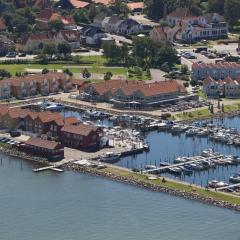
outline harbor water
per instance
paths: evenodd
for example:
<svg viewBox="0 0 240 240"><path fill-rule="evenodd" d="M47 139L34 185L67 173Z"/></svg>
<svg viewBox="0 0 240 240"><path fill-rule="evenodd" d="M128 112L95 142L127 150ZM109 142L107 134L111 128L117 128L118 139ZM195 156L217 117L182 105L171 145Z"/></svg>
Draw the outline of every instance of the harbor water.
<svg viewBox="0 0 240 240"><path fill-rule="evenodd" d="M211 148L216 151L222 154L227 155L240 156L240 148L233 145L228 145L217 142L210 141L207 137L187 137L185 133L177 135L173 135L167 132L161 132L153 131L155 132L150 132L145 135L145 141L150 145L150 151L135 156L131 156L121 159L116 165L133 169L143 169L147 165L154 165L159 166L161 162L167 162L172 163L177 157L186 156L190 156L201 155L201 151ZM215 180L220 180L228 183L229 177L240 170L240 166L229 166L217 166L216 168L212 168L205 171L198 171L193 174L189 176L186 175L176 176L168 174L162 174L169 177L196 184L203 186L207 185L208 181ZM236 128L240 131L240 117L235 117L229 118L225 117L227 118L213 120L213 124L215 124L229 128Z"/></svg>
<svg viewBox="0 0 240 240"><path fill-rule="evenodd" d="M239 213L191 201L122 184L69 171L62 173L57 173L50 171L35 173L31 170L35 167L32 163L0 155L1 160L0 167L0 239L7 240L40 240L44 239L55 240L120 240L124 239L131 240L177 240L181 239L188 240L200 240L204 239L217 240L236 240L240 239L239 223L240 219ZM156 142L156 147L162 150L163 143ZM169 147L166 152L170 153L174 149ZM175 143L178 152L181 147ZM158 133L153 133L152 138L156 137Z"/></svg>

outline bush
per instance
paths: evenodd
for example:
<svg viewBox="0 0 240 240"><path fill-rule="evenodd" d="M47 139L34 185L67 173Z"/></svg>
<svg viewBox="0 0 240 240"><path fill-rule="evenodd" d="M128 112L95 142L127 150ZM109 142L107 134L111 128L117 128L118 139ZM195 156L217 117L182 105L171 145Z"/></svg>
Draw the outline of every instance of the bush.
<svg viewBox="0 0 240 240"><path fill-rule="evenodd" d="M161 118L164 120L166 120L170 118L171 116L171 114L169 113L165 113L161 115Z"/></svg>

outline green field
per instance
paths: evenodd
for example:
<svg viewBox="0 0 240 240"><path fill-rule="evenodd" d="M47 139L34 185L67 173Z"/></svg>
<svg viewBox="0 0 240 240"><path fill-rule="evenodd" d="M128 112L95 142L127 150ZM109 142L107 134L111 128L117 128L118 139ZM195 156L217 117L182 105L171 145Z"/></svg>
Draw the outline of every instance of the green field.
<svg viewBox="0 0 240 240"><path fill-rule="evenodd" d="M176 115L176 117L180 120L188 120L200 118L204 118L212 116L212 115L208 109L208 108L205 109L192 111L190 112L184 112Z"/></svg>

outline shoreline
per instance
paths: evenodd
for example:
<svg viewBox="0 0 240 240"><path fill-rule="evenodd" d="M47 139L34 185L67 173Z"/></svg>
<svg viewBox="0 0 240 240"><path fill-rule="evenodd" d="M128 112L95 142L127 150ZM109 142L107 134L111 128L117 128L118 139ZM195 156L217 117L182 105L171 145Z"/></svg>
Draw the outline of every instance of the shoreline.
<svg viewBox="0 0 240 240"><path fill-rule="evenodd" d="M134 173L127 170L122 169L122 174L111 173L111 171L99 170L88 167L84 167L71 163L66 165L62 167L63 169L81 173L86 174L90 176L99 177L113 181L125 184L144 189L150 191L158 192L168 194L172 196L179 197L190 200L210 205L240 212L240 197L239 200L239 204L235 204L228 201L219 200L211 196L214 192L210 190L201 189L210 195L208 196L204 196L193 190L200 189L198 186L188 186L182 183L177 184L184 186L189 189L189 191L170 188L169 187L154 183L154 180L150 180L146 178L148 176L137 173ZM216 194L223 195L237 199L239 197L225 194L220 192L216 192ZM166 182L171 182L171 180L167 179ZM130 173L129 176L125 173ZM160 179L158 180L163 182Z"/></svg>
<svg viewBox="0 0 240 240"><path fill-rule="evenodd" d="M114 165L107 165L107 169L98 169L91 167L82 167L72 162L70 163L65 163L58 168L78 172L92 176L104 178L113 181L122 183L141 188L151 191L165 193L174 196L196 201L210 205L233 210L240 212L240 196L230 194L211 190L207 190L199 186L195 185L188 185L187 183L165 178L167 182L163 182L160 177L156 180L150 180L147 175L145 175L131 171L128 169L118 167ZM55 162L50 162L45 159L33 156L20 152L15 149L6 147L4 145L0 147L0 151L2 154L24 160L30 161L35 164L41 166L49 166L54 165Z"/></svg>

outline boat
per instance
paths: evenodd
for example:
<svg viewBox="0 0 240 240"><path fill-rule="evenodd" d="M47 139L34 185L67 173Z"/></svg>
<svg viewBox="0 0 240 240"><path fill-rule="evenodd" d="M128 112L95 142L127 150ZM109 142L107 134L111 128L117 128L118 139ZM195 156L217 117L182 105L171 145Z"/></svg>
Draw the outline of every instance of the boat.
<svg viewBox="0 0 240 240"><path fill-rule="evenodd" d="M108 163L112 163L117 162L120 158L121 153L120 155L120 153L106 152L105 155L100 158L101 161Z"/></svg>
<svg viewBox="0 0 240 240"><path fill-rule="evenodd" d="M170 174L177 175L181 175L182 173L182 169L179 167L172 167L168 169L168 171Z"/></svg>
<svg viewBox="0 0 240 240"><path fill-rule="evenodd" d="M157 166L153 165L145 165L145 170L153 170L157 169Z"/></svg>
<svg viewBox="0 0 240 240"><path fill-rule="evenodd" d="M237 183L235 184L240 183L240 173L237 173L235 174L231 176L230 175L229 182L233 183Z"/></svg>
<svg viewBox="0 0 240 240"><path fill-rule="evenodd" d="M183 166L178 167L182 170L183 174L190 175L194 172L190 169L188 168L187 168L184 166Z"/></svg>
<svg viewBox="0 0 240 240"><path fill-rule="evenodd" d="M209 182L208 185L210 188L218 188L227 186L230 185L222 181L213 180Z"/></svg>
<svg viewBox="0 0 240 240"><path fill-rule="evenodd" d="M148 144L144 144L143 147L143 148L145 152L149 152L150 150L150 146Z"/></svg>

